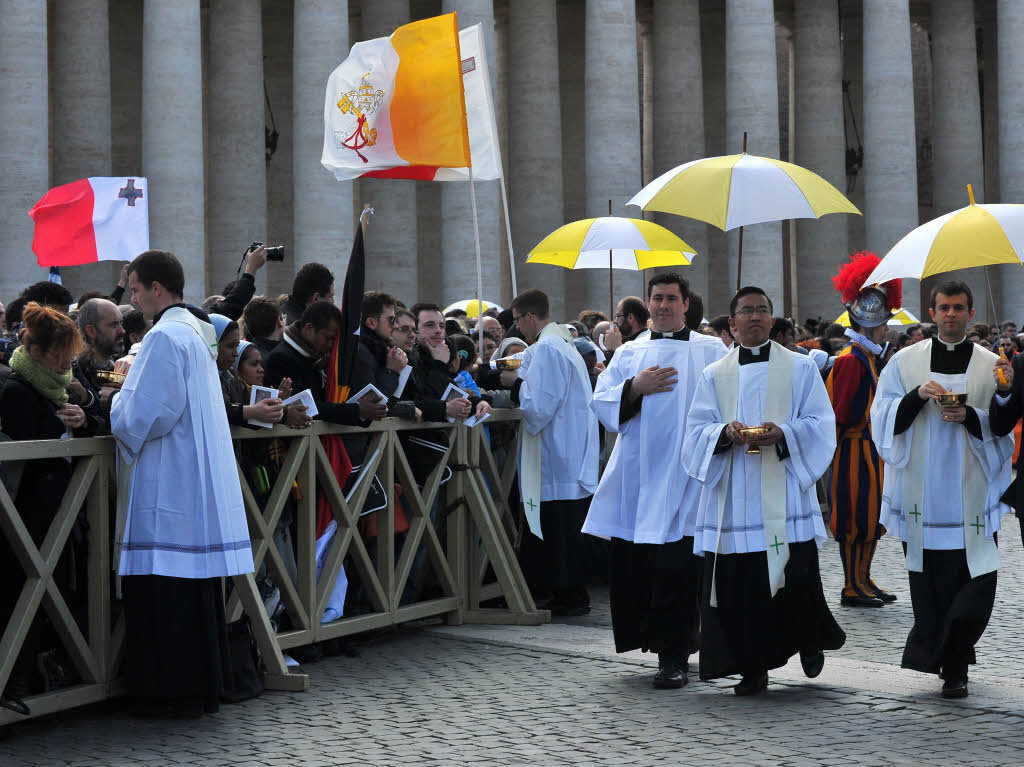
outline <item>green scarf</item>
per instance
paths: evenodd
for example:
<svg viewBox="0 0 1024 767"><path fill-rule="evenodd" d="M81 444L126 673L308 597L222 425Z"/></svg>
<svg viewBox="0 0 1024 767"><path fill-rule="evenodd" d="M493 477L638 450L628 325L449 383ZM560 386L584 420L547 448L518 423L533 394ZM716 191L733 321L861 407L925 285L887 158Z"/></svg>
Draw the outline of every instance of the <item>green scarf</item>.
<svg viewBox="0 0 1024 767"><path fill-rule="evenodd" d="M69 400L67 388L73 378L70 370L62 374L54 373L32 358L25 346L19 346L14 352L10 361L10 369L29 382L39 393L58 406L66 404Z"/></svg>

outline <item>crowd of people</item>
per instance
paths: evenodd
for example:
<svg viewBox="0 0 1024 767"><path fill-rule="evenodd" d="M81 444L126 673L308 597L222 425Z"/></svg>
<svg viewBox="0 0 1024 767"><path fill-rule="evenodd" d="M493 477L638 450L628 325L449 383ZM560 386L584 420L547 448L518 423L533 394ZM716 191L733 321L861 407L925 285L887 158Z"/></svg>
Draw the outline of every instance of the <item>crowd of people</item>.
<svg viewBox="0 0 1024 767"><path fill-rule="evenodd" d="M344 322L330 268L313 262L298 269L290 293L275 297L254 294L266 250L250 248L238 279L196 307L185 303L185 273L172 253L149 250L124 267L115 287L74 297L57 282L37 282L0 309L0 431L10 440L58 439L109 434L117 438L127 515L117 554L127 620L126 675L130 691L170 714L190 716L216 710L226 684L222 578L253 569L236 460L259 504L268 502L284 453L279 437L231 441L229 426L308 428L315 419L358 428L387 417L440 425L403 434L402 445L417 483L423 484L445 454L449 421L485 418L496 408L517 408L522 414L518 484L513 500L535 537L525 536L520 555L539 604L564 617L588 613L592 558L606 558L616 650L657 653L656 688L685 686L689 656L699 649L701 679L740 675L737 695L764 691L770 671L798 654L808 677L821 673L825 651L840 648L846 639L822 592L817 551L827 536L819 503L826 503L845 578L840 605L877 608L898 598L871 580L870 561L886 528L904 540L915 618L902 665L942 675L947 697L967 695L967 671L994 600L1000 510L1014 499L1008 490L1013 428L1021 413L1016 387L1024 339L1013 322L973 326L973 297L966 284L948 281L931 293L931 324L889 327L899 286L851 290L837 277L850 325L777 317L771 297L755 286L738 290L726 313L707 319L703 302L681 275L668 271L649 280L647 295L622 297L612 315L585 309L571 322L551 317L545 293L527 289L506 310L491 309L476 317L423 300L371 290L363 295L354 363L345 382L332 381L329 361ZM36 617L0 702L26 714L25 697L73 682L75 674L47 618ZM72 476L72 462L56 458L28 462L3 480L36 545L41 545ZM85 621L85 528L70 537L53 577L75 615ZM340 483L349 488L367 457L368 437L349 432L331 458ZM12 613L25 578L8 542L0 535L0 616ZM298 573L294 501L288 502L274 530L274 544L291 578ZM365 608L366 592L351 572L347 591L331 596L324 623ZM256 576L269 616L280 629L290 621L273 576L262 566ZM429 594L432 585L422 557L416 557L403 601ZM403 491L375 482L362 509L367 516ZM331 393L341 382L351 395L371 385L384 396L348 401ZM513 450L499 428L483 426L495 449ZM330 509L317 518L317 537L331 535ZM317 412L288 398L308 389ZM253 397L253 387L272 389L271 396Z"/></svg>

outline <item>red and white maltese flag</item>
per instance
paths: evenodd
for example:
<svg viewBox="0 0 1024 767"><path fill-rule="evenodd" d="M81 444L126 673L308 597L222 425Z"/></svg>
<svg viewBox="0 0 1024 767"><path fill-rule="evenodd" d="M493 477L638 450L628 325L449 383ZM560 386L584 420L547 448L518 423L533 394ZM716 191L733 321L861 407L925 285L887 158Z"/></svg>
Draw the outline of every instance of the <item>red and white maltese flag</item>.
<svg viewBox="0 0 1024 767"><path fill-rule="evenodd" d="M35 223L32 249L40 266L71 266L107 260L129 261L149 248L148 191L147 179L139 177L92 177L50 189L28 213Z"/></svg>

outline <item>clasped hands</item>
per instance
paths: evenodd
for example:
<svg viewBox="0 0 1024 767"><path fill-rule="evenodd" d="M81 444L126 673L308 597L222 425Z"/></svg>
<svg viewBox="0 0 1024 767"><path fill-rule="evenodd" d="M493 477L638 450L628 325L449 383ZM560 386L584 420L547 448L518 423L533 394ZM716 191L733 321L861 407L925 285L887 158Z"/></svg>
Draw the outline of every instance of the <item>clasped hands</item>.
<svg viewBox="0 0 1024 767"><path fill-rule="evenodd" d="M759 447L775 445L783 439L784 433L780 427L772 422L766 421L760 426L769 430L764 434L745 437L739 431L750 427L742 422L735 420L725 426L725 435L736 445L750 445Z"/></svg>
<svg viewBox="0 0 1024 767"><path fill-rule="evenodd" d="M937 382L931 379L918 387L918 395L925 401L932 399L938 404L938 397L948 393L947 389ZM951 407L939 405L943 421L953 423L965 423L967 410L965 405Z"/></svg>

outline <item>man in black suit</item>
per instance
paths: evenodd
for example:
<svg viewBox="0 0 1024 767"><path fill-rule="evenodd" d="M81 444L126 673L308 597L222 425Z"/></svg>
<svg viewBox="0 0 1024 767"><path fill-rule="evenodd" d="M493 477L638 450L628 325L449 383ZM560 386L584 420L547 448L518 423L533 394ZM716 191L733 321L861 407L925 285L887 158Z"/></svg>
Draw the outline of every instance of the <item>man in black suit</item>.
<svg viewBox="0 0 1024 767"><path fill-rule="evenodd" d="M284 338L270 354L264 365L266 386L276 387L284 377L291 378L293 392L299 392L309 388L316 404L319 419L342 425L361 425L387 416L386 403L374 403L365 398L354 404L327 402L325 395L326 365L340 326L341 315L339 309L328 301L318 301L307 306L299 320L285 328Z"/></svg>

